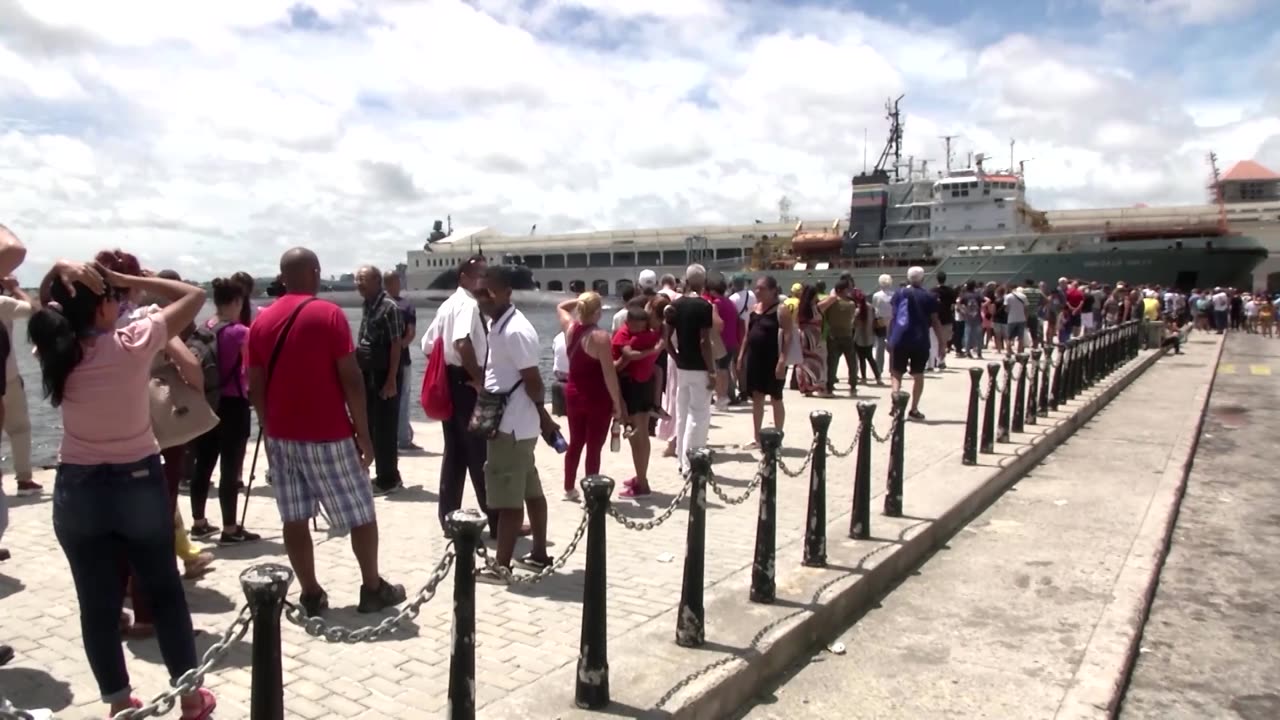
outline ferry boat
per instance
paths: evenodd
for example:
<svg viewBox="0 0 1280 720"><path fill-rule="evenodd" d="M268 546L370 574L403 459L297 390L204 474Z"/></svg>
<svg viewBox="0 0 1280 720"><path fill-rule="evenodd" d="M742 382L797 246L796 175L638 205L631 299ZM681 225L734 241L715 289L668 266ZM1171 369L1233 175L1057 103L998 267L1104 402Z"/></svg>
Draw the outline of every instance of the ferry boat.
<svg viewBox="0 0 1280 720"><path fill-rule="evenodd" d="M901 161L902 121L897 99L888 102L889 139L876 167L853 178L848 217L800 223L784 217L778 221L724 226L694 226L510 237L486 227L444 232L440 222L423 248L408 253L406 275L409 289L445 289L457 286L453 271L463 259L479 253L491 261L521 265L525 285L548 291L619 293L645 269L680 277L692 262L726 273L772 274L787 288L794 282L833 282L846 273L864 290L873 290L881 273L902 282L909 267L919 265L931 275L945 271L949 282L1022 282L1025 278L1053 281L1062 276L1107 282L1155 283L1187 289L1217 286L1250 287L1252 271L1268 257L1267 248L1255 238L1232 229L1280 222L1280 177L1251 161L1239 163L1224 175L1218 174L1214 157L1213 203L1181 207L1038 211L1027 202L1024 167L986 171L987 158L976 154L967 167L929 175L927 164Z"/></svg>

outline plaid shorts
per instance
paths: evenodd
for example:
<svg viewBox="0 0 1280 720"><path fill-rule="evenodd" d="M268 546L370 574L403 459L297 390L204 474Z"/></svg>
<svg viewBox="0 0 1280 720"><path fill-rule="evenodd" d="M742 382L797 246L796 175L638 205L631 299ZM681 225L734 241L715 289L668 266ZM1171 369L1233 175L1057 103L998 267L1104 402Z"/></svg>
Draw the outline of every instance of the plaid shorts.
<svg viewBox="0 0 1280 720"><path fill-rule="evenodd" d="M354 441L350 439L332 442L306 442L266 438L266 446L276 500L282 522L306 521L315 516L318 505L323 505L331 528L341 532L376 521L369 475L361 463Z"/></svg>

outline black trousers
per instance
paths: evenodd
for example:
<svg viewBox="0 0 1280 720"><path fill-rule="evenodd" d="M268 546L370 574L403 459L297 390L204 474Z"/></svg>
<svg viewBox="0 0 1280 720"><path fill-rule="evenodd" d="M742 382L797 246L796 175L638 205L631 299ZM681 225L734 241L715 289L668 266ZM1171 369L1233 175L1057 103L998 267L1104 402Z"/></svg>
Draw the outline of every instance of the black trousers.
<svg viewBox="0 0 1280 720"><path fill-rule="evenodd" d="M239 397L221 396L217 410L219 424L209 432L196 439L196 466L190 489L193 522L206 519L206 506L215 464L220 468L218 494L223 527L235 527L238 523L236 514L243 463L251 430L251 413L249 400Z"/></svg>
<svg viewBox="0 0 1280 720"><path fill-rule="evenodd" d="M461 507L467 474L470 475L473 489L481 509L489 518L489 528L491 533L496 531L496 515L488 509L485 485L485 464L487 457L486 441L478 435L468 432L467 428L476 403L477 394L475 389L468 384L469 377L464 368L449 365L447 371L453 410L452 418L442 422L444 450L440 473L439 500L438 504L439 518L442 526L447 515Z"/></svg>
<svg viewBox="0 0 1280 720"><path fill-rule="evenodd" d="M385 399L380 396L388 370L372 370L364 372L366 396L366 406L375 462L375 474L373 483L383 488L391 488L400 484L401 480L398 469L399 393L404 392L404 387L398 387L396 395Z"/></svg>

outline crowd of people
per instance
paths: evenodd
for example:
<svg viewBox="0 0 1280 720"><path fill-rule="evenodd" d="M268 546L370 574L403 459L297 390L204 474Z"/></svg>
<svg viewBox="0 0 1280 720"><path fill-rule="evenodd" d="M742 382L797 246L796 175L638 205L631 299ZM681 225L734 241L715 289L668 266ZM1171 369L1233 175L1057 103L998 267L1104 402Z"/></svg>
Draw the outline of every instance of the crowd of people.
<svg viewBox="0 0 1280 720"><path fill-rule="evenodd" d="M886 274L869 297L849 277L782 288L772 275L727 277L692 264L679 279L644 270L610 316L599 294L587 292L558 304L552 394L561 396L568 439L546 404L539 333L513 300L514 269L471 256L458 269L459 284L420 337L426 379L421 394L406 385L418 334L415 307L400 294L400 277L366 265L356 273L364 308L355 334L339 306L318 297L322 266L313 251L294 247L279 260L283 295L255 309L253 279L242 273L212 281L213 316L198 321L207 293L169 271L151 272L126 251L103 251L90 263L60 261L45 275L36 298L26 295L11 277L26 255L18 238L0 226L0 318L6 389L22 388L11 337L14 318L28 317L28 338L40 365L42 394L61 414L63 428L54 488L54 528L75 584L86 656L112 714L136 706L120 643L122 637L156 636L168 671L175 680L197 663L182 580L208 573L215 556L191 539L234 545L260 540L241 520L242 468L257 424L288 556L300 586L299 606L310 616L324 613L329 599L316 571L310 523L322 508L330 528L348 534L360 571L358 611L370 614L400 604L407 594L378 572L379 536L373 497L402 489L399 453L417 448L407 413L413 395L442 427L438 522L448 537L447 515L461 506L468 477L495 543L497 571L483 568L480 579L500 583L515 564L537 572L553 564L547 549L548 508L534 452L539 438L562 454L565 499L578 501L577 478L600 471L605 441L629 442L635 471L619 495L627 499L648 496L651 437L687 472L689 451L707 445L712 411L749 403L756 447L768 408L774 428L785 425L785 390L831 398L841 385L856 398L859 384L910 386L909 420L924 421L920 406L926 372L945 369L948 357L982 359L984 351L1011 354L1140 318L1161 333L1149 342L1178 345L1188 328L1273 334L1274 304L1265 294L1074 281L950 285L942 272L928 288L924 269L912 266L899 286ZM39 494L30 466L30 424L23 392L4 392L3 427L10 440L19 494ZM204 688L182 697L182 718L208 718L217 700ZM218 524L205 516L215 468L218 472ZM191 528L185 531L178 503L181 485L189 485ZM531 551L515 558L516 540L531 535ZM0 536L8 522L0 492ZM0 665L13 651L0 645Z"/></svg>

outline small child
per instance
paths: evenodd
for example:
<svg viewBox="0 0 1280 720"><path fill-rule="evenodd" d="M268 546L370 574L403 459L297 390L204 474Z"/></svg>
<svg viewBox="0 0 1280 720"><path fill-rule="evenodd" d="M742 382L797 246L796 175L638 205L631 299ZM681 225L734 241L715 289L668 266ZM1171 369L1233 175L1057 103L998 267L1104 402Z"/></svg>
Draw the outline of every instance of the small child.
<svg viewBox="0 0 1280 720"><path fill-rule="evenodd" d="M612 352L619 378L620 389L628 418L628 436L631 446L636 475L625 483L626 487L619 496L629 498L647 495L651 492L647 477L648 463L650 455L648 430L650 413L654 411L654 386L657 374L656 363L664 348L661 334L651 326L649 311L641 304L630 306L625 322L614 335L612 341Z"/></svg>
<svg viewBox="0 0 1280 720"><path fill-rule="evenodd" d="M1264 337L1274 337L1273 331L1275 318L1275 308L1272 302L1264 296L1261 296L1258 301L1257 311L1259 328L1261 333Z"/></svg>

